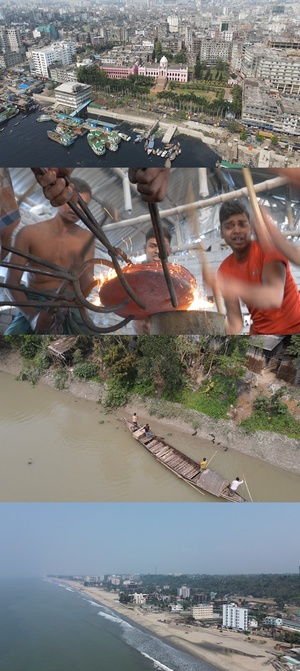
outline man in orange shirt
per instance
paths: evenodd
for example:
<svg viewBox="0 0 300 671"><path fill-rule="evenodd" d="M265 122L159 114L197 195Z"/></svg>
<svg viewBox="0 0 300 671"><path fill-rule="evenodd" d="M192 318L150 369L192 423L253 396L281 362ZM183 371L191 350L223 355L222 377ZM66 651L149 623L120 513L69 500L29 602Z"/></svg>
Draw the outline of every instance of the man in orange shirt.
<svg viewBox="0 0 300 671"><path fill-rule="evenodd" d="M300 295L290 270L287 258L274 247L263 248L259 242L252 240L252 228L248 212L242 200L233 200L223 204L220 210L221 235L234 252L221 264L218 274L218 279L225 303L227 313L226 322L227 333L235 335L241 331L243 323L239 300L240 299L246 304L251 315L253 323L250 330L250 334L271 334L286 335L300 332Z"/></svg>

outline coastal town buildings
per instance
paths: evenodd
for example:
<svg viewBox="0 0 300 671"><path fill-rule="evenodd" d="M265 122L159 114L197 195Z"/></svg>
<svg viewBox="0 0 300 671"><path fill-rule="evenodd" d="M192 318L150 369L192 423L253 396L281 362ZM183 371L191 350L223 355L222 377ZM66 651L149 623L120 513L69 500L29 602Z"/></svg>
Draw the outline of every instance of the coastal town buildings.
<svg viewBox="0 0 300 671"><path fill-rule="evenodd" d="M193 606L192 611L192 616L195 620L199 620L212 619L213 617L213 604L200 604L196 606Z"/></svg>
<svg viewBox="0 0 300 671"><path fill-rule="evenodd" d="M248 609L239 607L233 603L228 604L223 604L223 626L228 628L246 631L247 630L248 624Z"/></svg>
<svg viewBox="0 0 300 671"><path fill-rule="evenodd" d="M177 593L178 597L183 597L181 598L185 599L190 597L190 588L186 586L181 586L183 587L178 588Z"/></svg>

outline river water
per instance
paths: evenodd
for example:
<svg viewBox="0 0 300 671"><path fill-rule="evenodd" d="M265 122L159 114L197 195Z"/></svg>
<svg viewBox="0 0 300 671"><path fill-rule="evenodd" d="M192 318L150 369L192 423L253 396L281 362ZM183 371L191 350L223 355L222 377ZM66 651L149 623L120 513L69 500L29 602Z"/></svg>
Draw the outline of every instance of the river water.
<svg viewBox="0 0 300 671"><path fill-rule="evenodd" d="M56 124L52 121L37 123L36 118L41 114L41 110L31 113L23 120L20 113L0 127L5 129L0 132L0 149L1 165L10 167L54 165L58 166L111 167L163 167L165 159L146 154L143 147L143 143L137 143L121 141L117 152L106 151L105 156L96 156L88 145L86 136L77 139L74 144L69 147L64 147L55 142L48 139L47 130L54 130ZM176 135L176 140L181 142L182 153L174 160L173 167L214 167L218 156L202 142L186 135ZM116 127L117 130L134 137L133 129L134 125L121 121Z"/></svg>
<svg viewBox="0 0 300 671"><path fill-rule="evenodd" d="M63 391L59 391L42 384L33 387L27 382L18 381L10 374L0 372L0 501L90 501L197 502L220 502L214 496L197 492L161 465L134 440L125 427L122 418L122 412L106 414L98 404L92 401L78 398ZM208 441L163 425L151 418L151 428L158 435L164 436L166 440L195 459L200 460L205 456L209 459L218 451L212 462L211 467L230 480L237 475L245 474L248 486L254 501L299 501L299 491L300 477L259 460L231 449L224 451ZM240 487L240 493L248 500L247 490L244 484ZM139 416L141 422L147 419Z"/></svg>

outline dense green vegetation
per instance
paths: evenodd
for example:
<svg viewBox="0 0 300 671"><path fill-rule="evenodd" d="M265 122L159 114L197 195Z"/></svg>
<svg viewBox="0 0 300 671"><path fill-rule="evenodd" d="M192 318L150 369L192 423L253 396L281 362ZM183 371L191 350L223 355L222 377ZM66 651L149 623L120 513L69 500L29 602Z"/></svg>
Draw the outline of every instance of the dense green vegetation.
<svg viewBox="0 0 300 671"><path fill-rule="evenodd" d="M146 587L146 591L153 591L158 587L164 593L163 588L167 584L170 590L176 594L176 589L182 585L190 586L191 592L191 596L198 592L203 592L209 597L211 592L216 592L216 598L221 599L226 596L253 597L253 602L256 599L274 599L276 594L276 600L278 607L283 607L284 604L299 604L300 596L300 583L299 576L296 572L295 574L267 574L233 575L167 575L142 575L141 579Z"/></svg>
<svg viewBox="0 0 300 671"><path fill-rule="evenodd" d="M80 336L74 339L74 346L64 359L53 359L47 347L55 336L6 336L1 341L1 345L18 350L23 360L23 367L19 378L35 384L50 366L54 367L54 381L57 388L62 389L68 386L69 368L72 367L72 375L81 380L94 380L106 386L104 406L109 409L125 405L130 399L130 394L136 394L142 399L151 399L152 413L170 417L178 414L178 406L166 405L163 401L180 403L182 417L191 409L215 419L228 419L236 406L241 392L250 390L247 365L248 336L211 337L207 336L192 337L180 336L141 336L135 337L110 335L106 336ZM254 403L252 415L239 424L247 432L271 430L298 439L300 423L290 414L287 403L287 389L283 387L273 393L258 395ZM300 360L300 336L291 336L287 349L296 362ZM201 425L201 416L192 420L195 429ZM297 390L293 396L297 401Z"/></svg>

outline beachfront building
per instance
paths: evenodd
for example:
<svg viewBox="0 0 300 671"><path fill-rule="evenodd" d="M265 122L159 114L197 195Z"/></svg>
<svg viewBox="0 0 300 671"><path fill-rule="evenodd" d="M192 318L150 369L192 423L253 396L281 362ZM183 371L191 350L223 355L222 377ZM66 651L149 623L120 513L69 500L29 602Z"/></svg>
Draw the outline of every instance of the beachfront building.
<svg viewBox="0 0 300 671"><path fill-rule="evenodd" d="M133 602L138 605L144 605L146 602L146 597L141 593L134 593L133 598Z"/></svg>
<svg viewBox="0 0 300 671"><path fill-rule="evenodd" d="M50 78L50 67L54 64L60 64L64 66L70 65L75 60L76 50L76 44L72 42L64 41L53 43L53 44L42 49L34 50L32 52L32 60L34 68L33 73L37 76L46 78Z"/></svg>
<svg viewBox="0 0 300 671"><path fill-rule="evenodd" d="M92 88L90 85L78 83L69 82L65 82L59 86L55 90L55 96L56 102L65 107L69 107L75 110L82 108L91 101Z"/></svg>
<svg viewBox="0 0 300 671"><path fill-rule="evenodd" d="M200 604L196 606L193 606L192 611L192 617L196 620L212 619L213 617L213 604Z"/></svg>
<svg viewBox="0 0 300 671"><path fill-rule="evenodd" d="M171 612L182 612L183 610L183 605L181 604L171 604Z"/></svg>
<svg viewBox="0 0 300 671"><path fill-rule="evenodd" d="M268 616L264 618L263 622L265 625L277 627L280 626L282 626L283 622L283 619L269 616Z"/></svg>
<svg viewBox="0 0 300 671"><path fill-rule="evenodd" d="M248 627L248 609L239 607L233 603L223 605L223 626L228 628L245 631Z"/></svg>

